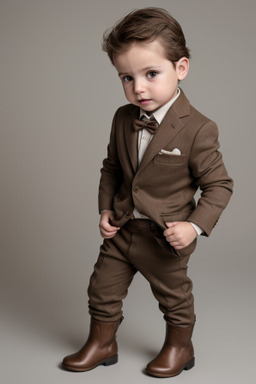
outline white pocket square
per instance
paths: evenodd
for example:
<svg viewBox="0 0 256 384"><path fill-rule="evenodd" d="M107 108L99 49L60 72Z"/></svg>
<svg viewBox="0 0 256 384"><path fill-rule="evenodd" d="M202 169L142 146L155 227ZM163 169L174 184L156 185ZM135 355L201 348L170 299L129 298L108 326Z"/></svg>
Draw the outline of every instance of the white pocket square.
<svg viewBox="0 0 256 384"><path fill-rule="evenodd" d="M160 154L173 155L181 155L181 151L177 148L176 148L171 151L167 151L163 149L159 152Z"/></svg>

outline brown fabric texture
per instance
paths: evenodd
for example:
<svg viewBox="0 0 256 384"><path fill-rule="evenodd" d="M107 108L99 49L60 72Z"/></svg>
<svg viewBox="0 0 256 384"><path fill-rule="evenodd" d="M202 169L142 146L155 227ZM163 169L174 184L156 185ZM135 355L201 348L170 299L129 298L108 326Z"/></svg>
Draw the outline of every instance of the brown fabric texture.
<svg viewBox="0 0 256 384"><path fill-rule="evenodd" d="M181 89L181 94L168 111L149 145L139 166L137 164L138 152L137 147L138 133L133 131L133 120L139 116L139 108L130 104L122 107L117 111L113 120L107 158L103 162L99 191L99 211L106 209L115 210L115 224L122 227L133 215L134 204L139 212L147 216L164 229L166 221L180 221L187 220L193 222L203 229L205 235L209 235L227 204L232 193L233 181L228 175L219 151L218 132L217 125L192 107ZM182 155L171 155L160 153L162 149L169 152L178 147ZM196 206L194 196L199 187L203 193Z"/></svg>
<svg viewBox="0 0 256 384"><path fill-rule="evenodd" d="M191 251L191 247L182 251L182 253L177 253L166 241L159 226L149 220L142 220L130 220L112 239L104 241L98 260L95 266L88 290L89 298L89 309L92 317L102 321L116 321L122 317L122 300L126 297L128 289L136 272L139 271L148 281L154 295L158 301L160 310L164 313L165 319L174 325L183 326L189 326L193 325L195 321L194 308L194 301L192 293L192 283L187 274L187 266Z"/></svg>

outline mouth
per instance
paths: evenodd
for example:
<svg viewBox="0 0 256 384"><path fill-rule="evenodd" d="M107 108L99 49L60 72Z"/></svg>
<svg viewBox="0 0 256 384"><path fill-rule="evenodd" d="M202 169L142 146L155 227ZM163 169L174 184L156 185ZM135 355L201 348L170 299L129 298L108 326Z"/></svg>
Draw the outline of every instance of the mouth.
<svg viewBox="0 0 256 384"><path fill-rule="evenodd" d="M146 105L150 103L151 101L151 99L141 99L137 101L142 105Z"/></svg>

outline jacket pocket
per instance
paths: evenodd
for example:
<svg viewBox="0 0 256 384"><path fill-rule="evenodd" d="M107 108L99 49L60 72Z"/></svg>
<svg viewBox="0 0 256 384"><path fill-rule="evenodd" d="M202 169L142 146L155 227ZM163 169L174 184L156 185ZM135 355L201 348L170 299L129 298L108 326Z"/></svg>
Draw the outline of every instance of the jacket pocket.
<svg viewBox="0 0 256 384"><path fill-rule="evenodd" d="M179 165L185 165L186 155L172 155L160 153L158 153L154 158L154 162L156 163L170 165L174 165L172 166Z"/></svg>

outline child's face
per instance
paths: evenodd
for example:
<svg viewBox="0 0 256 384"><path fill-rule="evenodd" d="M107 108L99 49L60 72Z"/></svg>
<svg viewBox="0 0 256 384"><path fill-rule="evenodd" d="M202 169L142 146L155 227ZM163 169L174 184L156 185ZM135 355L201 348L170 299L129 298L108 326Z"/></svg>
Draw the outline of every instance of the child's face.
<svg viewBox="0 0 256 384"><path fill-rule="evenodd" d="M172 63L166 57L164 49L158 40L152 42L140 43L134 43L126 50L114 56L114 64L117 70L122 83L126 98L131 103L140 107L147 112L153 112L171 100L177 93L177 88L178 80L183 80L187 75L189 64L189 60L185 57L180 59L176 64L175 69Z"/></svg>

